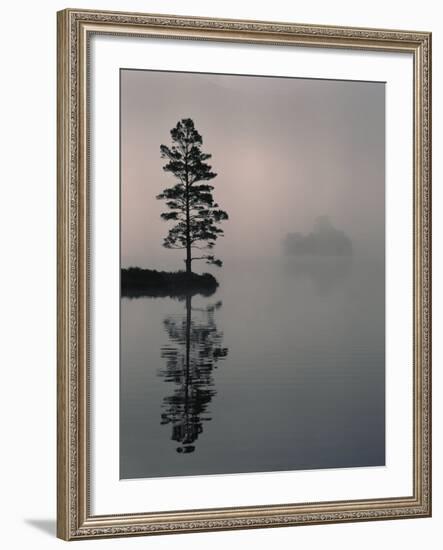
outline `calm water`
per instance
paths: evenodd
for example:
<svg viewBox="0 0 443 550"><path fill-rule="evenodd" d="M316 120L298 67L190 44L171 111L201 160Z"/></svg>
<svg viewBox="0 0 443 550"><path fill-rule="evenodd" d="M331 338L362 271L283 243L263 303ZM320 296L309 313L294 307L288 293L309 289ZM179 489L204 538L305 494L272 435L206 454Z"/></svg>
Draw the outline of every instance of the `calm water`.
<svg viewBox="0 0 443 550"><path fill-rule="evenodd" d="M190 299L154 298L121 299L121 453L120 462L121 478L129 478L384 465L385 459L385 386L384 263L355 258L325 258L310 260L277 259L273 261L230 262L214 273L221 284L211 297L194 296Z"/></svg>

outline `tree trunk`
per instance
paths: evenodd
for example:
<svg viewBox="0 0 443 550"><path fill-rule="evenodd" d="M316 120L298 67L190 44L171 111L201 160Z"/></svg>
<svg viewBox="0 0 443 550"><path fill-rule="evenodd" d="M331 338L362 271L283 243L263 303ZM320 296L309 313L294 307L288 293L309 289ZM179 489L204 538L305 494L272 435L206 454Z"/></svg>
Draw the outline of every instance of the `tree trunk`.
<svg viewBox="0 0 443 550"><path fill-rule="evenodd" d="M186 273L189 274L191 273L191 250L190 227L190 223L189 202L189 198L187 198L186 205L186 258L185 262L186 266Z"/></svg>
<svg viewBox="0 0 443 550"><path fill-rule="evenodd" d="M186 273L190 275L192 271L191 266L191 248L190 225L190 216L189 193L189 184L188 177L187 160L186 162L186 221L186 258L185 262L186 266Z"/></svg>
<svg viewBox="0 0 443 550"><path fill-rule="evenodd" d="M190 244L187 244L186 253L186 258L185 262L186 266L186 273L189 274L192 272L191 267L191 251Z"/></svg>

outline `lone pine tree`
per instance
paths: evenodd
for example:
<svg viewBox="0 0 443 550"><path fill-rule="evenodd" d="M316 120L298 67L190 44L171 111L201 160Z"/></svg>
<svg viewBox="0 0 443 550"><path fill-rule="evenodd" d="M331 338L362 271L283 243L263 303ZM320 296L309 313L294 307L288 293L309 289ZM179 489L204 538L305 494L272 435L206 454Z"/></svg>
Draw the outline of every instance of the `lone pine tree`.
<svg viewBox="0 0 443 550"><path fill-rule="evenodd" d="M211 250L215 245L217 238L223 235L223 230L218 226L222 221L228 219L228 214L219 208L212 195L214 187L206 182L218 176L206 162L212 156L201 151L202 137L196 129L192 119L187 118L179 121L175 127L171 130L172 146L160 145L161 157L167 160L163 170L172 174L176 180L175 185L165 189L156 198L166 200L166 206L170 209L160 215L164 220L177 222L169 229L162 246L171 249L182 249L186 251L185 261L187 274L192 272L192 261L197 260L206 260L206 263L221 266L222 262L211 254L193 255L194 250Z"/></svg>

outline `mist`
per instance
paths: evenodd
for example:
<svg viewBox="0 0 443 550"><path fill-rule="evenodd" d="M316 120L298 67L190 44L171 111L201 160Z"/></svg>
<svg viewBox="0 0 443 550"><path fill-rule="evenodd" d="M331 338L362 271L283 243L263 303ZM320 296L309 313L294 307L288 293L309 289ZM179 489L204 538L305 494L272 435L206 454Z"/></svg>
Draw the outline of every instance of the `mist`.
<svg viewBox="0 0 443 550"><path fill-rule="evenodd" d="M170 144L170 131L181 118L191 117L203 138L203 151L213 155L209 162L218 176L213 180L215 201L230 214L224 226L225 236L217 241L215 253L227 263L240 259L249 260L286 257L282 241L290 234L298 233L306 235L312 232L318 218L323 216L351 242L354 255L367 255L381 259L384 255L385 111L385 87L383 83L247 76L216 75L151 71L121 70L121 265L157 268L182 268L183 253L163 248L162 241L170 225L159 217L165 206L154 198L165 188L174 184L173 176L162 171L164 161L160 156L160 144ZM194 266L202 271L203 264Z"/></svg>

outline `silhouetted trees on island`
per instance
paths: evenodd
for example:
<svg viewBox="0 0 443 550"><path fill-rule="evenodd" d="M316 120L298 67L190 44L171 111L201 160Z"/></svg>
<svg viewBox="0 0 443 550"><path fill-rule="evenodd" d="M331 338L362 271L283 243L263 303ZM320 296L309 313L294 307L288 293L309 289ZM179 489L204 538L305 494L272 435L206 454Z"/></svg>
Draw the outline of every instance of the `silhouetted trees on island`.
<svg viewBox="0 0 443 550"><path fill-rule="evenodd" d="M341 230L335 228L327 216L317 218L313 231L307 234L297 233L288 233L283 241L283 245L285 253L290 256L348 256L352 255L353 251L351 239Z"/></svg>
<svg viewBox="0 0 443 550"><path fill-rule="evenodd" d="M161 213L161 218L167 222L173 222L163 242L163 246L168 249L183 250L185 254L185 271L167 272L133 267L121 270L121 280L122 296L172 296L187 293L199 293L207 295L215 291L218 284L214 276L208 273L200 274L192 272L192 263L197 260L204 260L211 265L222 266L222 261L211 253L218 238L224 234L220 225L229 216L215 201L213 195L214 186L206 183L218 176L207 162L212 156L202 151L202 137L196 129L192 119L184 118L170 131L172 142L170 146L160 145L161 157L167 161L162 170L173 175L175 184L163 190L156 198L164 201L168 211Z"/></svg>

